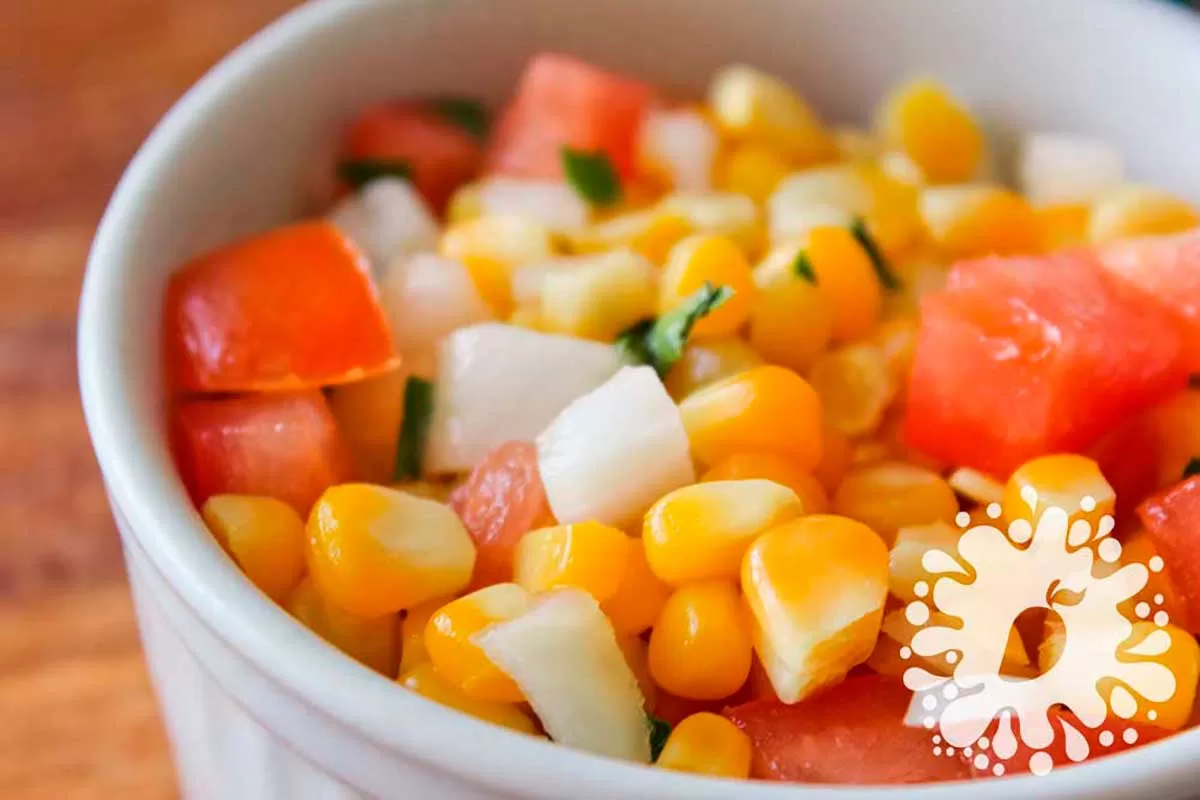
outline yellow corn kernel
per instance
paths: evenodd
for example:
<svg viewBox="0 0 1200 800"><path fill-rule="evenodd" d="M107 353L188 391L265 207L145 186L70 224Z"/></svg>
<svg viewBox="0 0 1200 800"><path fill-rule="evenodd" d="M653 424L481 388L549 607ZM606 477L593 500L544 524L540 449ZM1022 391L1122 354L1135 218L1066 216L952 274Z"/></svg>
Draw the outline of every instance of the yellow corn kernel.
<svg viewBox="0 0 1200 800"><path fill-rule="evenodd" d="M1041 223L1026 199L1010 190L987 183L924 189L920 198L920 213L933 243L952 259L977 257L994 254L1007 255L1039 252L1042 242Z"/></svg>
<svg viewBox="0 0 1200 800"><path fill-rule="evenodd" d="M425 644L425 631L431 617L451 600L449 598L435 598L406 611L400 627L400 671L404 672L422 662L430 660Z"/></svg>
<svg viewBox="0 0 1200 800"><path fill-rule="evenodd" d="M779 183L793 171L791 163L779 151L767 146L748 142L737 146L718 163L717 184L721 189L746 195L760 205L766 202Z"/></svg>
<svg viewBox="0 0 1200 800"><path fill-rule="evenodd" d="M866 664L879 674L902 677L908 667L921 667L936 675L950 676L954 668L941 655L925 657L912 650L912 640L919 628L908 620L904 609L897 609L886 614L883 619L880 638ZM1011 676L1033 677L1035 672L1029 656L1017 631L1014 627L1010 632L1000 667L1000 673ZM933 612L924 626L959 627L957 620L941 612ZM905 659L900 656L900 648L908 648L909 658Z"/></svg>
<svg viewBox="0 0 1200 800"><path fill-rule="evenodd" d="M408 375L408 370L394 370L379 376L332 387L328 392L328 401L340 432L354 460L358 476L369 482L386 483L394 475L402 414L405 385Z"/></svg>
<svg viewBox="0 0 1200 800"><path fill-rule="evenodd" d="M825 424L822 435L822 457L812 471L814 476L830 496L837 489L851 465L853 448L849 438Z"/></svg>
<svg viewBox="0 0 1200 800"><path fill-rule="evenodd" d="M568 243L575 252L584 253L602 252L621 247L626 247L642 255L657 266L664 263L671 248L684 237L694 232L694 228L683 214L657 208L617 215L597 222L582 229L567 234Z"/></svg>
<svg viewBox="0 0 1200 800"><path fill-rule="evenodd" d="M429 662L423 662L404 671L398 679L398 683L407 689L447 707L493 724L503 726L519 732L533 735L537 733L537 728L531 718L517 706L510 703L494 702L473 698L460 691L450 683Z"/></svg>
<svg viewBox="0 0 1200 800"><path fill-rule="evenodd" d="M424 645L430 661L446 681L470 697L482 700L514 703L524 701L524 696L510 678L494 664L471 639L489 625L511 619L526 611L530 602L529 593L514 583L500 583L483 588L447 603L430 617L424 632Z"/></svg>
<svg viewBox="0 0 1200 800"><path fill-rule="evenodd" d="M630 549L624 572L615 593L601 605L601 609L608 617L618 635L635 636L652 626L672 590L651 571L644 548L635 542Z"/></svg>
<svg viewBox="0 0 1200 800"><path fill-rule="evenodd" d="M812 474L799 468L789 460L773 453L753 452L734 453L714 465L702 476L702 481L730 481L760 479L774 482L792 490L800 500L805 514L824 513L828 510L829 500L824 487Z"/></svg>
<svg viewBox="0 0 1200 800"><path fill-rule="evenodd" d="M810 164L828 160L835 154L835 146L831 137L805 102L779 79L744 65L731 65L720 71L715 77L709 91L709 101L720 126L729 135L736 138L760 142L787 154L790 159L799 164Z"/></svg>
<svg viewBox="0 0 1200 800"><path fill-rule="evenodd" d="M889 554L889 591L896 598L907 603L918 599L913 587L919 581L924 581L931 590L937 576L927 571L922 562L925 553L931 550L941 551L953 557L957 557L957 545L962 532L948 524L939 521L933 523L902 527L897 533Z"/></svg>
<svg viewBox="0 0 1200 800"><path fill-rule="evenodd" d="M1041 250L1052 251L1084 244L1087 237L1087 231L1091 210L1086 204L1059 204L1034 209L1040 227L1041 239Z"/></svg>
<svg viewBox="0 0 1200 800"><path fill-rule="evenodd" d="M672 249L661 278L658 303L659 314L665 314L707 284L717 287L728 287L734 293L725 302L695 323L690 335L696 339L712 339L733 335L746 322L753 306L755 288L751 269L742 252L732 240L722 236L698 234L684 239Z"/></svg>
<svg viewBox="0 0 1200 800"><path fill-rule="evenodd" d="M880 144L871 132L864 129L851 126L839 126L834 129L833 136L838 156L843 160L860 162L869 161L877 157L880 153Z"/></svg>
<svg viewBox="0 0 1200 800"><path fill-rule="evenodd" d="M754 451L775 453L790 459L801 469L811 469L819 462L821 455L821 410L820 399L810 385L796 373L778 366L760 366L729 377L690 394L679 406L694 457L704 464L714 464L737 452Z"/></svg>
<svg viewBox="0 0 1200 800"><path fill-rule="evenodd" d="M1189 462L1200 454L1200 390L1190 389L1179 393L1150 410L1148 418L1157 448L1158 474L1158 486L1168 486L1178 480Z"/></svg>
<svg viewBox="0 0 1200 800"><path fill-rule="evenodd" d="M1002 503L1004 498L1005 486L991 476L970 468L959 468L952 473L948 479L948 483L955 492L968 499L985 506L992 503Z"/></svg>
<svg viewBox="0 0 1200 800"><path fill-rule="evenodd" d="M649 671L648 654L648 643L643 639L635 635L619 636L617 638L617 643L631 671L636 679L644 701L644 707L648 712L653 710L657 697L657 687Z"/></svg>
<svg viewBox="0 0 1200 800"><path fill-rule="evenodd" d="M670 492L653 505L645 517L642 539L648 563L656 576L674 586L715 578L737 579L743 554L754 539L768 529L801 515L805 510L800 500L791 489L769 480L754 479L699 483Z"/></svg>
<svg viewBox="0 0 1200 800"><path fill-rule="evenodd" d="M840 681L851 668L870 656L879 633L888 584L888 552L883 540L866 526L846 518L827 515L811 515L772 529L754 541L743 560L741 585L754 616L754 646L778 697L785 703L795 703L823 687Z"/></svg>
<svg viewBox="0 0 1200 800"><path fill-rule="evenodd" d="M826 298L815 282L815 276L806 260L801 265L809 277L797 273L795 248L785 248L793 258L785 263L769 255L754 273L757 292L750 318L749 339L752 346L769 361L797 371L807 370L828 344L832 334L833 316Z"/></svg>
<svg viewBox="0 0 1200 800"><path fill-rule="evenodd" d="M251 582L276 602L281 602L300 581L304 573L304 524L294 509L285 503L272 497L228 494L211 496L204 504L201 511L206 524L219 544L233 559Z"/></svg>
<svg viewBox="0 0 1200 800"><path fill-rule="evenodd" d="M882 352L888 371L897 387L897 392L907 378L914 360L920 320L915 316L895 316L884 321L880 326L873 340Z"/></svg>
<svg viewBox="0 0 1200 800"><path fill-rule="evenodd" d="M399 647L399 620L393 613L372 617L363 617L344 611L324 598L311 578L304 578L289 597L285 606L290 614L321 638L345 654L366 666L390 677L396 674L397 654Z"/></svg>
<svg viewBox="0 0 1200 800"><path fill-rule="evenodd" d="M481 216L483 212L483 207L480 194L480 185L476 182L464 184L456 189L449 199L446 211L446 223L451 226L472 220Z"/></svg>
<svg viewBox="0 0 1200 800"><path fill-rule="evenodd" d="M896 462L886 462L855 470L846 477L834 496L834 508L837 513L857 520L869 526L889 543L895 539L898 529L940 521L952 523L959 509L957 499L945 479L935 472L909 464Z"/></svg>
<svg viewBox="0 0 1200 800"><path fill-rule="evenodd" d="M1176 585L1176 581L1171 574L1171 567L1169 562L1163 570L1149 573L1147 584L1139 594L1121 604L1120 608L1126 618L1133 619L1137 602L1141 599L1159 594L1163 595L1163 601L1160 605L1174 623L1189 628L1195 627L1188 618L1188 601ZM1146 565L1159 551L1145 529L1139 528L1124 537L1120 565L1136 563ZM1110 569L1114 571L1118 566L1110 566L1105 562L1097 562L1093 573L1102 578Z"/></svg>
<svg viewBox="0 0 1200 800"><path fill-rule="evenodd" d="M479 217L451 225L443 234L439 246L440 253L444 256L458 259L464 264L481 295L498 316L506 318L512 309L511 284L512 273L518 266L550 259L555 254L550 232L543 226L527 217L501 215Z"/></svg>
<svg viewBox="0 0 1200 800"><path fill-rule="evenodd" d="M620 333L645 318L654 316L657 296L657 275L654 266L643 257L629 250L616 250L601 255L578 257L567 267L548 271L540 283L540 322L544 331L610 342Z"/></svg>
<svg viewBox="0 0 1200 800"><path fill-rule="evenodd" d="M585 590L601 603L613 597L621 583L631 551L637 543L619 529L595 522L582 522L534 530L521 537L514 554L515 582L530 592L540 592L559 587L573 587Z"/></svg>
<svg viewBox="0 0 1200 800"><path fill-rule="evenodd" d="M817 284L831 305L833 313L833 338L838 341L849 342L865 338L873 331L879 318L882 302L882 292L878 277L867 253L847 229L832 227L818 227L810 232L803 248L817 278Z"/></svg>
<svg viewBox="0 0 1200 800"><path fill-rule="evenodd" d="M1041 456L1025 463L1013 473L1006 485L1002 505L1005 518L1010 521L1020 519L1035 521L1047 508L1056 507L1065 511L1071 521L1086 520L1095 532L1102 516L1112 514L1115 506L1115 492L1105 479L1095 461L1083 456L1072 454Z"/></svg>
<svg viewBox="0 0 1200 800"><path fill-rule="evenodd" d="M663 381L672 398L678 402L693 392L717 381L761 365L763 361L759 354L740 338L732 337L704 342L688 343L681 358L671 369Z"/></svg>
<svg viewBox="0 0 1200 800"><path fill-rule="evenodd" d="M686 717L673 729L655 765L661 768L725 778L745 779L749 777L752 753L750 738L726 718L710 712L699 712Z"/></svg>
<svg viewBox="0 0 1200 800"><path fill-rule="evenodd" d="M926 185L927 181L924 171L907 153L899 150L890 150L879 154L877 161L878 166L882 173L888 177L903 184L914 187L920 187Z"/></svg>
<svg viewBox="0 0 1200 800"><path fill-rule="evenodd" d="M1195 207L1170 193L1144 186L1128 185L1116 187L1103 193L1094 201L1087 227L1087 239L1094 244L1141 236L1163 235L1185 231L1200 225L1200 214Z"/></svg>
<svg viewBox="0 0 1200 800"><path fill-rule="evenodd" d="M809 382L820 398L826 424L847 436L857 436L868 433L878 427L885 411L895 395L896 383L889 371L886 356L881 348L874 344L862 343L839 348L820 356L808 374Z"/></svg>
<svg viewBox="0 0 1200 800"><path fill-rule="evenodd" d="M918 79L899 87L888 96L881 106L877 122L881 137L888 145L902 150L919 166L926 177L934 183L953 183L966 181L976 174L984 155L983 132L968 112L943 86L929 79Z"/></svg>
<svg viewBox="0 0 1200 800"><path fill-rule="evenodd" d="M713 191L698 193L674 193L664 198L656 207L659 212L681 217L694 232L728 237L749 256L755 255L761 247L764 236L760 221L758 208L749 197L738 193Z"/></svg>
<svg viewBox="0 0 1200 800"><path fill-rule="evenodd" d="M309 570L322 594L332 602L352 613L370 617L411 608L436 597L456 594L469 584L475 560L475 545L455 513L446 505L385 487L365 484L343 484L326 490L314 506L307 525Z"/></svg>
<svg viewBox="0 0 1200 800"><path fill-rule="evenodd" d="M919 317L921 300L925 295L943 289L948 279L948 269L941 261L941 255L927 251L919 251L892 263L893 270L899 277L901 284L900 289L888 293L883 302L883 314L885 318L905 317L914 319Z"/></svg>
<svg viewBox="0 0 1200 800"><path fill-rule="evenodd" d="M651 632L648 655L650 672L656 683L665 690L680 697L699 700L714 700L729 696L741 687L749 674L752 658L750 631L737 587L731 581L715 580L691 584L677 589L667 600Z"/></svg>
<svg viewBox="0 0 1200 800"><path fill-rule="evenodd" d="M515 308L509 317L508 323L515 326L526 328L530 330L545 332L546 326L542 318L540 307L528 306Z"/></svg>

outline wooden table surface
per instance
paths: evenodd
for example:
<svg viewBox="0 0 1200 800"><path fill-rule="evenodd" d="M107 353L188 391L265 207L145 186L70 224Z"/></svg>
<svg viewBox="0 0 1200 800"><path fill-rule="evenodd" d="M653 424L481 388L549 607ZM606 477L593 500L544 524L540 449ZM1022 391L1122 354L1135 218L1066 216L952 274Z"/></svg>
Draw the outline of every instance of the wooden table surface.
<svg viewBox="0 0 1200 800"><path fill-rule="evenodd" d="M141 655L118 544L84 426L77 395L74 340L77 299L87 250L101 211L124 166L155 122L185 89L226 52L296 2L292 0L90 0L63 4L46 0L0 1L0 343L0 798L167 798L177 796L170 758Z"/></svg>

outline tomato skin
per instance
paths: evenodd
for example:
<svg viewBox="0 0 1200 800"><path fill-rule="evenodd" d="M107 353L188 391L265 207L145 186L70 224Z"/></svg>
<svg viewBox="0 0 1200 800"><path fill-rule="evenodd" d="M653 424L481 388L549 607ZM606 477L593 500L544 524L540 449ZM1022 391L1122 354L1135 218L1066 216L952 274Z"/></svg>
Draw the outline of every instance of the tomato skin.
<svg viewBox="0 0 1200 800"><path fill-rule="evenodd" d="M554 524L537 466L537 452L534 443L514 441L497 446L474 469L468 479L451 494L450 503L476 544L477 554L472 589L512 580L514 551L518 541L527 531Z"/></svg>
<svg viewBox="0 0 1200 800"><path fill-rule="evenodd" d="M1138 509L1138 514L1148 535L1165 564L1174 585L1187 608L1186 617L1194 633L1200 621L1200 474L1186 479L1173 486L1146 499Z"/></svg>
<svg viewBox="0 0 1200 800"><path fill-rule="evenodd" d="M383 372L399 364L364 256L329 222L308 222L284 227L208 253L175 272L170 279L164 313L164 332L168 371L175 390L184 392L231 392L288 390L337 383Z"/></svg>
<svg viewBox="0 0 1200 800"><path fill-rule="evenodd" d="M908 392L906 438L912 445L940 459L1004 476L1032 457L1054 452L1083 452L1114 425L1184 387L1187 381L1178 332L1150 303L1114 285L1086 251L1038 257L991 258L960 263L952 269L947 288L922 298L922 320Z"/></svg>
<svg viewBox="0 0 1200 800"><path fill-rule="evenodd" d="M603 150L620 176L628 178L634 174L636 140L643 119L653 99L653 90L647 84L605 71L569 56L553 53L542 53L531 60L522 75L513 101L501 117L486 159L486 171L530 178L558 178L562 177L561 148L565 146L587 151Z"/></svg>
<svg viewBox="0 0 1200 800"><path fill-rule="evenodd" d="M352 479L350 460L322 393L318 389L301 392L253 395L232 398L182 401L175 407L171 423L172 446L181 478L197 507L214 494L228 493L272 496L292 505L303 518L326 487Z"/></svg>
<svg viewBox="0 0 1200 800"><path fill-rule="evenodd" d="M750 737L754 746L752 776L759 779L818 783L897 784L965 779L971 775L967 766L956 759L933 756L930 730L905 726L904 721L912 695L899 680L877 675L854 676L823 692L792 706L773 700L760 700L725 709L724 714Z"/></svg>
<svg viewBox="0 0 1200 800"><path fill-rule="evenodd" d="M414 185L436 213L441 213L454 190L477 176L483 160L483 146L472 135L424 103L412 101L382 104L369 108L360 114L347 130L343 144L342 158L349 160L372 160L402 162L409 167Z"/></svg>

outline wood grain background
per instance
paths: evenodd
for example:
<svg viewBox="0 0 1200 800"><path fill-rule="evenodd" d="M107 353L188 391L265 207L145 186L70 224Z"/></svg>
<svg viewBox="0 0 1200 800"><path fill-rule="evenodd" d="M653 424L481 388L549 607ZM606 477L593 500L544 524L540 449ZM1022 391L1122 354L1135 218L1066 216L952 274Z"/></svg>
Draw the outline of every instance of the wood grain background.
<svg viewBox="0 0 1200 800"><path fill-rule="evenodd" d="M234 46L294 4L296 0L0 0L0 798L167 798L177 796L169 754L142 660L115 531L108 512L77 399L74 345L76 307L85 258L99 215L123 168L154 123L192 82Z"/></svg>

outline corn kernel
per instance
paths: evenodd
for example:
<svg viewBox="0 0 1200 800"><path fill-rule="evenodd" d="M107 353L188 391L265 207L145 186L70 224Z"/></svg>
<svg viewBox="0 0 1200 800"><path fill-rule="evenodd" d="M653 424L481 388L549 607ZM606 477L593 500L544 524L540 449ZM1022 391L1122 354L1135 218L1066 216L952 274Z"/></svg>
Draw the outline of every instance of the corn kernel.
<svg viewBox="0 0 1200 800"><path fill-rule="evenodd" d="M203 504L202 513L205 523L224 550L229 553L251 582L276 602L280 602L299 583L304 573L304 524L294 509L286 503L271 497L243 495L214 495Z"/></svg>
<svg viewBox="0 0 1200 800"><path fill-rule="evenodd" d="M1103 515L1112 515L1115 505L1115 492L1105 479L1095 461L1080 455L1065 454L1039 457L1026 462L1012 474L1006 486L1002 504L1005 518L1009 520L1021 519L1036 521L1047 508L1054 507L1062 509L1071 521L1086 520L1095 532Z"/></svg>
<svg viewBox="0 0 1200 800"><path fill-rule="evenodd" d="M959 468L952 473L948 479L949 485L960 495L979 504L1003 503L1005 488L1003 484L986 474L970 468Z"/></svg>
<svg viewBox="0 0 1200 800"><path fill-rule="evenodd" d="M800 469L790 461L776 454L757 452L734 453L718 463L702 476L702 481L731 481L757 479L771 481L791 489L800 499L804 514L824 513L828 510L829 500L824 487L811 473Z"/></svg>
<svg viewBox="0 0 1200 800"><path fill-rule="evenodd" d="M537 733L537 728L532 719L517 706L509 703L493 702L473 698L465 694L444 679L429 662L423 662L405 671L398 677L398 683L413 692L445 706L493 724L503 726L519 732L533 735Z"/></svg>
<svg viewBox="0 0 1200 800"><path fill-rule="evenodd" d="M332 387L328 393L328 402L340 432L354 460L358 475L364 480L381 483L387 482L394 475L402 414L405 385L409 372L407 360L404 369L392 371L376 377Z"/></svg>
<svg viewBox="0 0 1200 800"><path fill-rule="evenodd" d="M858 469L847 476L834 496L834 508L837 513L866 524L890 544L895 538L898 530L905 527L941 521L951 523L958 512L958 503L953 491L944 479L933 471L905 463L886 462Z"/></svg>
<svg viewBox="0 0 1200 800"><path fill-rule="evenodd" d="M670 370L663 381L670 395L678 402L693 392L720 380L760 365L764 362L759 354L740 338L732 338L690 343L686 346L682 357Z"/></svg>
<svg viewBox="0 0 1200 800"><path fill-rule="evenodd" d="M889 150L879 155L877 161L879 167L883 174L894 180L912 187L921 187L926 185L927 181L924 171L907 153L897 150Z"/></svg>
<svg viewBox="0 0 1200 800"><path fill-rule="evenodd" d="M753 347L769 361L797 371L807 370L826 347L831 337L833 324L832 312L824 295L814 281L795 272L796 248L784 247L783 259L769 255L754 273L757 292L750 318L749 339Z"/></svg>
<svg viewBox="0 0 1200 800"><path fill-rule="evenodd" d="M729 287L733 293L724 303L696 322L690 334L695 339L714 339L734 334L748 319L753 303L755 289L751 269L740 249L727 237L698 234L681 241L672 249L663 272L659 291L658 308L659 314L667 313L706 284L718 287Z"/></svg>
<svg viewBox="0 0 1200 800"><path fill-rule="evenodd" d="M683 214L659 208L654 208L610 217L579 230L567 234L568 242L574 251L580 253L602 252L621 247L626 247L642 255L657 266L664 263L672 247L686 236L694 232L694 228Z"/></svg>
<svg viewBox="0 0 1200 800"><path fill-rule="evenodd" d="M443 234L439 246L440 255L460 260L464 264L481 295L498 316L506 318L512 309L510 281L513 272L519 265L548 260L555 254L550 232L543 226L527 217L502 215L479 217L451 225Z"/></svg>
<svg viewBox="0 0 1200 800"><path fill-rule="evenodd" d="M1168 561L1163 569L1157 572L1149 572L1147 584L1139 593L1120 604L1119 608L1126 619L1134 619L1136 604L1145 598L1161 594L1164 601L1159 605L1168 615L1171 623L1192 631L1196 626L1189 616L1187 599L1177 586L1177 580ZM1104 577L1124 565L1136 563L1146 565L1159 551L1145 529L1139 528L1123 537L1121 560L1116 564L1100 561L1093 566L1093 573L1098 577Z"/></svg>
<svg viewBox="0 0 1200 800"><path fill-rule="evenodd" d="M390 677L396 675L399 621L395 614L389 614L373 617L361 617L342 610L325 599L311 578L304 578L289 597L285 606L290 614L321 638L345 654L366 666Z"/></svg>
<svg viewBox="0 0 1200 800"><path fill-rule="evenodd" d="M648 563L654 574L667 583L677 586L692 582L716 578L737 579L743 554L754 539L768 529L798 516L806 511L796 494L783 485L762 479L707 482L680 488L662 497L646 514L642 538Z"/></svg>
<svg viewBox="0 0 1200 800"><path fill-rule="evenodd" d="M534 530L522 536L514 553L515 582L530 592L540 592L559 587L573 587L585 590L601 603L613 597L621 583L631 551L637 544L621 530L595 522L582 522Z"/></svg>
<svg viewBox="0 0 1200 800"><path fill-rule="evenodd" d="M930 188L923 191L920 198L920 212L933 243L953 259L978 257L988 255L1007 255L1039 252L1042 242L1041 223L1026 199L1010 190L987 184L966 185Z"/></svg>
<svg viewBox="0 0 1200 800"><path fill-rule="evenodd" d="M805 102L779 79L744 65L730 65L716 75L710 88L709 101L718 122L727 134L736 138L760 142L784 152L794 161L801 164L817 163L834 157L835 148L831 137Z"/></svg>
<svg viewBox="0 0 1200 800"><path fill-rule="evenodd" d="M698 712L682 720L671 733L655 765L666 769L725 778L745 779L749 777L752 753L752 745L749 737L724 717L708 712Z"/></svg>
<svg viewBox="0 0 1200 800"><path fill-rule="evenodd" d="M508 320L508 324L524 328L535 331L545 332L546 326L542 319L540 308L532 306L518 307L513 310Z"/></svg>
<svg viewBox="0 0 1200 800"><path fill-rule="evenodd" d="M933 523L902 527L897 533L889 554L889 591L896 598L907 603L918 599L913 587L919 581L924 581L930 588L938 577L927 571L922 562L925 553L931 550L941 551L953 557L957 555L957 545L962 532L939 520Z"/></svg>
<svg viewBox="0 0 1200 800"><path fill-rule="evenodd" d="M752 143L745 143L736 147L719 162L717 186L721 189L746 195L760 205L765 203L780 182L792 172L792 165L783 155L769 147Z"/></svg>
<svg viewBox="0 0 1200 800"><path fill-rule="evenodd" d="M446 223L451 226L472 220L482 215L483 209L479 183L474 182L464 184L454 191L449 200L446 211Z"/></svg>
<svg viewBox="0 0 1200 800"><path fill-rule="evenodd" d="M475 546L460 520L447 505L379 486L364 484L345 484L327 489L314 506L307 525L309 570L323 595L345 610L368 618L411 608L433 598L454 594L468 586L475 561Z"/></svg>
<svg viewBox="0 0 1200 800"><path fill-rule="evenodd" d="M1148 416L1157 448L1158 471L1157 480L1159 486L1167 486L1177 481L1190 461L1200 454L1200 391L1191 389L1175 395L1151 409Z"/></svg>
<svg viewBox="0 0 1200 800"><path fill-rule="evenodd" d="M714 700L729 696L740 688L748 676L752 658L750 633L741 599L735 584L728 581L716 580L687 585L676 590L664 606L652 630L649 645L649 668L655 682L665 690L681 697L700 700Z"/></svg>
<svg viewBox="0 0 1200 800"><path fill-rule="evenodd" d="M833 136L838 155L843 160L861 162L869 161L876 158L880 153L880 144L870 131L852 126L839 126L834 129Z"/></svg>
<svg viewBox="0 0 1200 800"><path fill-rule="evenodd" d="M873 331L879 318L882 302L881 286L869 256L847 229L831 227L819 227L810 232L804 246L804 251L817 278L817 284L832 306L833 314L833 338L838 341L849 342L865 338Z"/></svg>
<svg viewBox="0 0 1200 800"><path fill-rule="evenodd" d="M657 697L657 689L649 670L647 641L635 635L617 636L617 643L630 669L637 681L644 703L644 709L648 712L653 710Z"/></svg>
<svg viewBox="0 0 1200 800"><path fill-rule="evenodd" d="M618 635L635 636L652 626L672 590L651 571L644 548L635 542L629 551L624 573L615 593L601 605L601 609L608 617Z"/></svg>
<svg viewBox="0 0 1200 800"><path fill-rule="evenodd" d="M754 451L775 453L790 459L801 469L812 469L821 457L821 409L819 397L805 380L792 371L777 366L763 366L751 369L708 386L688 396L679 406L694 456L703 464L713 464L737 452Z"/></svg>
<svg viewBox="0 0 1200 800"><path fill-rule="evenodd" d="M758 208L750 198L739 193L714 191L699 193L674 193L664 198L656 207L658 212L681 217L694 232L728 237L749 256L756 254L761 247L764 235L760 222Z"/></svg>
<svg viewBox="0 0 1200 800"><path fill-rule="evenodd" d="M449 598L435 598L406 611L400 627L400 671L404 672L422 662L430 660L425 644L425 631L431 617L451 600Z"/></svg>
<svg viewBox="0 0 1200 800"><path fill-rule="evenodd" d="M1120 186L1102 193L1093 204L1087 227L1087 240L1092 243L1102 243L1127 238L1178 233L1200 225L1200 213L1189 203L1169 193L1143 186Z"/></svg>
<svg viewBox="0 0 1200 800"><path fill-rule="evenodd" d="M754 646L779 699L785 703L795 703L823 687L840 681L853 666L863 662L872 652L879 632L888 582L888 555L885 543L868 527L848 519L829 515L811 515L772 529L757 539L747 552L742 565L741 585L754 616Z"/></svg>
<svg viewBox="0 0 1200 800"><path fill-rule="evenodd" d="M657 295L657 275L652 263L630 250L615 250L601 255L577 257L566 266L548 271L540 282L540 321L544 331L610 342L620 333L641 320L654 315Z"/></svg>
<svg viewBox="0 0 1200 800"><path fill-rule="evenodd" d="M821 458L813 470L813 475L821 484L828 495L835 491L850 468L852 459L852 444L843 434L827 425L823 427L822 440L823 445Z"/></svg>
<svg viewBox="0 0 1200 800"><path fill-rule="evenodd" d="M969 180L979 168L984 154L983 134L966 109L940 85L932 80L920 79L901 86L886 98L879 111L878 126L882 137L889 146L899 148L912 158L930 181L937 183L954 183Z"/></svg>
<svg viewBox="0 0 1200 800"><path fill-rule="evenodd" d="M895 395L896 383L889 371L886 357L881 348L873 344L864 343L842 347L825 354L818 359L808 374L809 382L820 398L826 424L847 436L856 436L869 433L879 426L885 411Z"/></svg>
<svg viewBox="0 0 1200 800"><path fill-rule="evenodd" d="M525 699L513 681L484 655L471 638L489 625L511 619L526 611L531 599L525 590L513 583L500 583L486 587L449 602L431 616L425 628L424 644L430 660L443 678L468 696L481 700L516 703Z"/></svg>
<svg viewBox="0 0 1200 800"><path fill-rule="evenodd" d="M1041 250L1052 251L1084 244L1087 237L1087 231L1091 210L1086 204L1063 204L1043 207L1034 210L1039 224L1041 236Z"/></svg>

